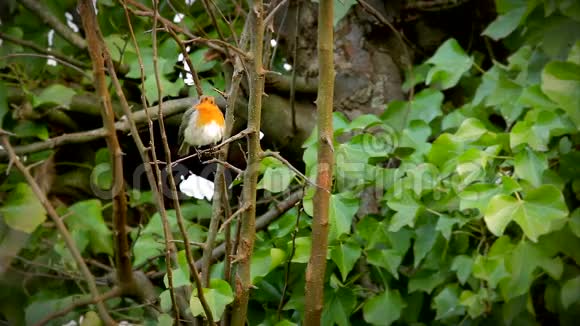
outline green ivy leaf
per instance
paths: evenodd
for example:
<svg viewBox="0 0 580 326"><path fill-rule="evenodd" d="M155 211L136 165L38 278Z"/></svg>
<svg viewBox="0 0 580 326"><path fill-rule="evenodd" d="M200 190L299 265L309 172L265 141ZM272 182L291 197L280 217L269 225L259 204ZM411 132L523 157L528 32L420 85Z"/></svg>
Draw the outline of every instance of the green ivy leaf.
<svg viewBox="0 0 580 326"><path fill-rule="evenodd" d="M504 38L513 32L517 28L524 17L526 13L526 7L519 7L521 8L516 8L498 17L483 31L483 35L489 36L491 38L497 41L498 40Z"/></svg>
<svg viewBox="0 0 580 326"><path fill-rule="evenodd" d="M377 221L374 217L368 216L360 220L356 226L357 235L363 238L365 244L365 248L374 248L381 245L388 243L388 223L384 221Z"/></svg>
<svg viewBox="0 0 580 326"><path fill-rule="evenodd" d="M263 170L263 174L258 184L258 189L265 189L273 193L278 193L287 189L295 176L295 173L291 170L285 165L277 160L273 158L266 158L261 163L262 167L265 167ZM266 168L266 163L268 165Z"/></svg>
<svg viewBox="0 0 580 326"><path fill-rule="evenodd" d="M498 285L500 281L510 276L505 266L505 262L503 257L491 257L477 256L472 267L473 273L475 277L489 282L489 287L494 288Z"/></svg>
<svg viewBox="0 0 580 326"><path fill-rule="evenodd" d="M398 196L392 199L387 201L387 205L392 209L396 211L391 220L389 226L389 231L395 232L399 231L402 227L407 226L413 227L417 216L422 206L419 202L415 200L411 194L407 191L400 196Z"/></svg>
<svg viewBox="0 0 580 326"><path fill-rule="evenodd" d="M446 133L444 133L437 138L433 143L431 149L427 155L428 160L432 163L441 168L445 166L447 162L453 159L463 152L464 148L464 144L456 140L454 136Z"/></svg>
<svg viewBox="0 0 580 326"><path fill-rule="evenodd" d="M495 65L483 74L481 83L478 87L471 103L473 106L477 106L487 100L497 87L500 78L500 74L502 74L502 70L497 66Z"/></svg>
<svg viewBox="0 0 580 326"><path fill-rule="evenodd" d="M174 324L174 320L169 314L163 313L165 314L160 314L157 319L157 325L162 326L171 326Z"/></svg>
<svg viewBox="0 0 580 326"><path fill-rule="evenodd" d="M133 248L133 266L139 266L144 263L150 258L159 255L161 255L164 251L165 246L162 238L149 235L142 235L137 241Z"/></svg>
<svg viewBox="0 0 580 326"><path fill-rule="evenodd" d="M573 278L568 280L562 284L561 290L561 294L560 296L562 304L567 310L571 305L580 301L580 276Z"/></svg>
<svg viewBox="0 0 580 326"><path fill-rule="evenodd" d="M530 191L523 200L506 195L497 195L492 198L486 210L484 219L491 232L498 236L502 235L506 226L513 220L520 226L528 238L535 242L539 236L547 233L552 230L552 224L567 217L568 210L562 194L554 185L544 185L540 187Z"/></svg>
<svg viewBox="0 0 580 326"><path fill-rule="evenodd" d="M349 273L350 272L361 255L361 250L360 246L353 241L346 241L338 244L332 248L330 254L333 261L338 267L342 277L342 281L345 282Z"/></svg>
<svg viewBox="0 0 580 326"><path fill-rule="evenodd" d="M542 91L552 100L560 105L568 114L577 127L580 128L580 97L580 65L569 62L563 62L553 61L546 65L542 73Z"/></svg>
<svg viewBox="0 0 580 326"><path fill-rule="evenodd" d="M466 210L464 209L474 208L478 209L481 213L485 212L489 202L492 197L500 193L501 193L502 189L496 185L492 184L477 183L477 184L470 185L465 188L459 193L460 203L460 210Z"/></svg>
<svg viewBox="0 0 580 326"><path fill-rule="evenodd" d="M410 121L419 120L424 121L428 124L436 118L442 115L441 106L443 102L444 96L440 91L433 89L428 88L418 93L409 104L409 116L407 121L412 122Z"/></svg>
<svg viewBox="0 0 580 326"><path fill-rule="evenodd" d="M429 85L436 83L440 83L441 87L445 89L451 88L457 84L462 75L470 69L473 62L473 59L467 55L455 39L449 39L439 47L435 54L431 58L427 60L427 63L434 65L433 66L427 75L426 84Z"/></svg>
<svg viewBox="0 0 580 326"><path fill-rule="evenodd" d="M144 69L144 74L148 81L150 78L155 84L155 73L153 59L153 51L152 47L141 47L141 53ZM128 78L141 79L141 71L138 59L136 53L126 52L124 55L129 65L129 71L127 74ZM169 58L159 57L158 60L158 65L161 77L174 71L175 55Z"/></svg>
<svg viewBox="0 0 580 326"><path fill-rule="evenodd" d="M443 283L446 279L445 274L440 271L421 270L410 279L408 287L409 287L409 293L420 291L430 294L435 288Z"/></svg>
<svg viewBox="0 0 580 326"><path fill-rule="evenodd" d="M462 221L458 218L454 217L450 217L446 215L442 215L437 219L436 230L437 231L441 232L441 233L445 238L448 242L451 238L451 234L453 229L454 224L458 224Z"/></svg>
<svg viewBox="0 0 580 326"><path fill-rule="evenodd" d="M570 230L575 235L579 238L580 238L580 208L576 208L571 215L569 221L568 219L568 223Z"/></svg>
<svg viewBox="0 0 580 326"><path fill-rule="evenodd" d="M190 279L190 274L184 250L180 250L177 255L177 266L173 266L172 281L172 287L176 288L184 286L187 286L191 284ZM163 281L166 288L170 286L167 272L164 276Z"/></svg>
<svg viewBox="0 0 580 326"><path fill-rule="evenodd" d="M166 312L170 312L172 308L172 306L171 295L170 290L164 290L159 296L160 305L161 311Z"/></svg>
<svg viewBox="0 0 580 326"><path fill-rule="evenodd" d="M528 148L526 148L515 155L514 160L514 164L515 172L516 176L529 182L535 187L538 187L542 185L542 177L544 173L548 168L548 163L545 154L536 152Z"/></svg>
<svg viewBox="0 0 580 326"><path fill-rule="evenodd" d="M367 260L369 264L380 267L384 268L392 274L395 279L398 279L398 269L403 259L404 254L395 249L371 249L367 251Z"/></svg>
<svg viewBox="0 0 580 326"><path fill-rule="evenodd" d="M547 145L549 141L550 135L548 130L539 125L535 125L534 123L525 120L523 121L518 121L512 129L510 133L510 147L514 149L521 145L525 145L526 144L536 151L547 151Z"/></svg>
<svg viewBox="0 0 580 326"><path fill-rule="evenodd" d="M350 288L342 287L335 291L331 291L325 292L324 309L322 319L322 325L332 325L336 324L340 326L350 326L350 317L357 304L357 299L355 294Z"/></svg>
<svg viewBox="0 0 580 326"><path fill-rule="evenodd" d="M407 305L401 296L398 290L393 290L387 289L386 291L376 296L372 297L365 302L363 306L363 316L365 321L374 325L382 325L387 326L392 324L392 323L400 318L402 311Z"/></svg>
<svg viewBox="0 0 580 326"><path fill-rule="evenodd" d="M356 2L356 0L335 0L333 1L334 5L334 9L333 26L336 27L339 21L347 14L349 10Z"/></svg>
<svg viewBox="0 0 580 326"><path fill-rule="evenodd" d="M10 191L5 199L2 207L0 207L0 215L2 216L5 223L12 228L27 233L31 233L41 224L46 220L46 212L43 206L27 183L18 183L13 190Z"/></svg>
<svg viewBox="0 0 580 326"><path fill-rule="evenodd" d="M162 97L170 96L174 97L178 96L179 92L185 85L183 79L179 78L174 82L169 81L165 76L161 75L160 78L160 86L163 90ZM144 86L147 99L149 103L153 103L159 100L158 95L158 89L156 79L151 77L146 79Z"/></svg>
<svg viewBox="0 0 580 326"><path fill-rule="evenodd" d="M329 217L330 222L329 237L329 242L339 238L342 234L346 234L350 233L352 221L355 214L358 210L360 204L358 199L352 198L348 193L341 193L337 194L332 194L330 198Z"/></svg>
<svg viewBox="0 0 580 326"><path fill-rule="evenodd" d="M30 137L36 137L42 140L48 140L49 136L48 128L46 122L42 121L20 120L16 125L13 130L16 135L21 138Z"/></svg>
<svg viewBox="0 0 580 326"><path fill-rule="evenodd" d="M199 73L207 71L211 69L216 65L217 61L213 60L208 60L207 55L209 49L205 48L204 49L200 49L193 52L190 56L191 61L197 73Z"/></svg>
<svg viewBox="0 0 580 326"><path fill-rule="evenodd" d="M474 277L487 281L491 288L496 288L500 281L510 276L506 267L505 260L510 258L510 255L513 250L514 246L511 242L510 238L506 236L502 236L495 241L489 250L486 256L478 255L475 260L472 269Z"/></svg>
<svg viewBox="0 0 580 326"><path fill-rule="evenodd" d="M416 237L415 242L413 247L414 259L414 267L417 268L422 260L432 249L439 233L436 230L434 224L426 224L416 229Z"/></svg>
<svg viewBox="0 0 580 326"><path fill-rule="evenodd" d="M471 274L474 262L473 258L466 255L459 255L454 258L452 263L451 270L456 272L459 281L463 286Z"/></svg>
<svg viewBox="0 0 580 326"><path fill-rule="evenodd" d="M310 257L312 241L310 237L299 237L295 239L295 249L294 254L292 258L292 263L308 263ZM288 247L291 248L292 244L291 242L288 242Z"/></svg>
<svg viewBox="0 0 580 326"><path fill-rule="evenodd" d="M260 280L276 267L283 263L286 255L284 251L280 249L276 248L264 248L255 251L252 256L251 267L251 275L252 283L256 283Z"/></svg>
<svg viewBox="0 0 580 326"><path fill-rule="evenodd" d="M430 69L430 65L424 63L417 66L414 66L411 70L405 69L405 80L402 86L404 92L408 92L411 88L421 83L425 82L426 77Z"/></svg>
<svg viewBox="0 0 580 326"><path fill-rule="evenodd" d="M484 314L486 309L486 304L487 298L483 297L485 294L481 292L487 291L481 287L477 294L473 292L468 290L462 291L460 296L459 301L461 305L467 307L469 316L474 319Z"/></svg>
<svg viewBox="0 0 580 326"><path fill-rule="evenodd" d="M460 304L459 299L460 289L457 284L450 284L445 287L433 300L433 305L436 310L436 319L438 320L445 319L456 316L462 316L465 312L465 308Z"/></svg>
<svg viewBox="0 0 580 326"><path fill-rule="evenodd" d="M542 108L550 110L554 110L559 106L554 102L547 96L542 92L540 84L534 84L524 89L517 101L521 105L534 108Z"/></svg>
<svg viewBox="0 0 580 326"><path fill-rule="evenodd" d="M559 258L553 259L537 246L527 241L520 241L514 248L512 252L506 255L505 263L508 271L511 277L506 278L500 281L500 287L503 298L507 301L529 292L530 288L538 273L535 272L538 266L544 269L549 275L555 279L559 279L563 270L563 265Z"/></svg>
<svg viewBox="0 0 580 326"><path fill-rule="evenodd" d="M408 102L404 101L396 100L392 100L387 106L381 117L385 124L397 131L401 131L407 126L408 122L408 117L409 111Z"/></svg>
<svg viewBox="0 0 580 326"><path fill-rule="evenodd" d="M94 254L105 253L112 256L113 254L112 232L105 223L102 214L102 206L100 201L95 199L78 202L69 207L70 216L65 219L65 223L69 229L82 231L89 240L89 246Z"/></svg>
<svg viewBox="0 0 580 326"><path fill-rule="evenodd" d="M568 56L567 61L575 64L580 65L580 41L576 41L576 42L571 49Z"/></svg>
<svg viewBox="0 0 580 326"><path fill-rule="evenodd" d="M370 128L371 127L382 124L382 120L376 115L372 114L364 114L355 118L348 126L345 131L349 131L353 130Z"/></svg>
<svg viewBox="0 0 580 326"><path fill-rule="evenodd" d="M409 123L408 127L403 130L401 134L401 138L399 144L399 148L408 148L414 150L411 160L417 163L422 163L423 161L422 156L428 152L431 148L431 144L427 140L430 135L431 135L432 131L428 124L423 121L416 120ZM417 160L413 160L414 157Z"/></svg>
<svg viewBox="0 0 580 326"><path fill-rule="evenodd" d="M459 128L454 135L456 139L465 142L473 142L479 139L488 132L488 131L484 125L479 119L473 118L468 118L461 124Z"/></svg>
<svg viewBox="0 0 580 326"><path fill-rule="evenodd" d="M227 305L234 301L234 297L233 292L228 282L220 279L212 279L210 282L210 288L204 288L203 291L205 299L207 302L212 313L214 320L219 321L223 314ZM194 316L206 316L202 305L197 295L197 291L194 290L190 299L190 308Z"/></svg>

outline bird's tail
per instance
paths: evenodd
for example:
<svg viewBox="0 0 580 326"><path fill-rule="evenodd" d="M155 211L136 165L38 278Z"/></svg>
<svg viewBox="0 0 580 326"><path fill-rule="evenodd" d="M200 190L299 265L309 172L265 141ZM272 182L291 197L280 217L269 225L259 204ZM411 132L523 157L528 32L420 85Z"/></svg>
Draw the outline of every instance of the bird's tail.
<svg viewBox="0 0 580 326"><path fill-rule="evenodd" d="M185 156L190 153L189 152L190 146L186 144L185 140L181 145L178 151L178 156Z"/></svg>

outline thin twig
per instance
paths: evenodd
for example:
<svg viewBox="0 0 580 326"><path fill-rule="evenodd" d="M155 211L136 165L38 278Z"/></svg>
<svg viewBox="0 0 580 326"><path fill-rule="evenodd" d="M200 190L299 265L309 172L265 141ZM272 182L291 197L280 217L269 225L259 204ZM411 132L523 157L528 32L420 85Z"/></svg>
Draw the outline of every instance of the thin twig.
<svg viewBox="0 0 580 326"><path fill-rule="evenodd" d="M106 301L107 300L121 296L123 291L120 287L114 287L114 288L96 298L90 297L79 299L75 299L72 304L62 309L49 314L35 324L35 326L41 326L45 325L52 320L59 317L64 316L70 312L78 308L88 305Z"/></svg>
<svg viewBox="0 0 580 326"><path fill-rule="evenodd" d="M36 43L16 38L7 34L0 32L0 38L10 42L16 44L29 48L39 53L51 56L53 57L67 62L73 66L77 67L88 68L91 66L86 63L67 56L58 51L52 49L48 49L38 46Z"/></svg>
<svg viewBox="0 0 580 326"><path fill-rule="evenodd" d="M15 152L20 155L49 149L53 149L68 144L79 143L83 143L105 137L108 134L106 129L103 127L88 131L66 134L54 137L47 140L29 144L14 147ZM128 132L130 129L130 123L126 120L130 119L138 124L144 123L148 121L147 114L153 120L158 120L158 106L154 106L133 113L130 118L124 117L115 123L115 128L117 132ZM192 102L192 98L184 98L165 102L163 106L163 116L170 116L181 112L190 107ZM0 151L0 158L7 156L5 151Z"/></svg>
<svg viewBox="0 0 580 326"><path fill-rule="evenodd" d="M191 61L189 54L187 51L186 47L183 42L178 36L173 29L166 27L166 29L170 34L175 41L179 46L182 52L185 62L189 67L189 71L185 73L191 73L194 83L194 84L198 97L200 97L203 95L203 91L201 87L201 83L199 77L195 68Z"/></svg>
<svg viewBox="0 0 580 326"><path fill-rule="evenodd" d="M220 164L229 169L232 170L238 174L243 174L243 170L240 169L232 165L226 161L223 161L217 158L213 158L213 159L206 161L202 162L205 164L217 163Z"/></svg>
<svg viewBox="0 0 580 326"><path fill-rule="evenodd" d="M299 24L301 3L299 0L296 5L297 7L296 11L295 26L295 32L293 45L292 60L292 79L290 87L290 102L292 117L292 129L295 134L297 130L296 120L295 95L295 89L297 73L297 59L298 37L300 22Z"/></svg>
<svg viewBox="0 0 580 326"><path fill-rule="evenodd" d="M244 203L242 206L227 219L224 222L220 228L219 232L222 232L225 227L228 227L232 220L237 217L242 213L246 211L250 206L248 203Z"/></svg>
<svg viewBox="0 0 580 326"><path fill-rule="evenodd" d="M264 20L264 25L267 26L274 17L277 11L285 4L286 4L287 0L283 0L279 2L274 9L272 9L268 15Z"/></svg>
<svg viewBox="0 0 580 326"><path fill-rule="evenodd" d="M9 58L14 57L36 57L48 59L52 59L72 69L73 69L82 74L86 77L92 80L92 76L84 71L84 70L76 66L69 62L53 56L52 55L36 53L11 53L13 54L8 54L1 57L0 58L1 59Z"/></svg>
<svg viewBox="0 0 580 326"><path fill-rule="evenodd" d="M241 131L237 134L223 141L219 144L215 146L208 149L202 150L174 161L172 166L174 166L181 162L209 152L215 152L221 148L222 147L242 138L243 138L249 134L250 134L249 130L246 129Z"/></svg>
<svg viewBox="0 0 580 326"><path fill-rule="evenodd" d="M44 6L41 2L34 0L20 0L20 3L24 5L27 9L31 11L40 18L44 23L48 25L53 29L66 40L70 43L77 47L84 50L87 46L87 42L78 34L71 30L68 26L63 23L56 17L52 15L50 10Z"/></svg>
<svg viewBox="0 0 580 326"><path fill-rule="evenodd" d="M209 284L210 279L211 257L217 235L219 223L221 221L224 210L225 199L227 196L225 178L225 165L222 164L217 167L214 180L215 185L212 205L212 214L206 240L206 246L203 251L202 260L202 266L203 280L204 284ZM235 74L241 70L241 59L237 57L232 59L235 67L235 71L232 77L232 81L227 99L225 123L225 131L224 135L227 139L220 144L218 158L221 162L226 162L228 153L229 145L233 138L237 136L242 137L246 137L241 135L243 131L237 135L230 137L233 129L235 105L241 76ZM247 39L248 24L245 24L241 37L241 45L245 50Z"/></svg>
<svg viewBox="0 0 580 326"><path fill-rule="evenodd" d="M310 185L316 187L318 187L318 185L312 181L296 168L287 160L283 157L281 156L279 152L278 152L267 150L262 153L263 158L264 157L272 157L276 159L285 165L299 177L304 181Z"/></svg>
<svg viewBox="0 0 580 326"><path fill-rule="evenodd" d="M256 219L256 232L264 229L278 217L296 205L304 196L304 193L301 189L287 196L284 200L277 203L265 213ZM223 243L218 246L212 251L212 260L217 260L224 256L226 252L226 245ZM199 269L201 266L201 261L197 261L196 265Z"/></svg>
<svg viewBox="0 0 580 326"><path fill-rule="evenodd" d="M189 243L189 237L184 222L179 202L175 180L172 173L171 157L171 153L167 138L166 130L161 108L163 103L163 93L160 76L158 61L157 32L156 30L159 5L158 0L154 0L154 14L152 39L153 47L153 64L156 83L158 92L159 106L159 117L158 121L165 155L167 162L167 170L169 177L169 181L175 208L177 221L182 237L186 244ZM185 245L186 260L189 267L190 276L196 284L197 294L202 306L209 324L213 325L214 321L212 312L205 298L203 291L202 283L194 261L190 245Z"/></svg>
<svg viewBox="0 0 580 326"><path fill-rule="evenodd" d="M176 293L173 283L173 271L172 266L177 263L175 254L176 249L174 244L170 242L172 239L172 234L169 226L167 214L164 201L161 195L163 193L162 176L161 170L156 162L157 161L153 123L153 117L146 108L145 116L148 126L150 141L149 145L150 149L151 160L147 157L147 161L153 161L154 169L157 179L155 183L155 176L148 176L151 188L156 190L156 201L162 222L165 244L165 253L166 271L172 305L176 319L180 320L180 311ZM140 68L141 88L141 100L145 108L148 104L145 94L145 76L144 65L139 45L136 39L129 15L129 10L124 0L120 0L124 8L125 14L130 30L131 37L137 55ZM144 146L141 150L141 156L148 156ZM158 110L154 110L152 114L159 114L160 110L162 113L162 107L159 105ZM148 174L152 174L147 166L150 164L145 163L145 169Z"/></svg>
<svg viewBox="0 0 580 326"><path fill-rule="evenodd" d="M292 260L295 254L296 248L296 238L298 234L299 230L299 226L302 209L303 202L300 200L299 204L295 226L292 235L292 248L285 267L284 285L281 296L280 295L280 300L277 311L278 320L280 320L281 313L284 303L284 299L286 295L289 282L289 279L291 270L291 266ZM306 190L303 187L302 191Z"/></svg>
<svg viewBox="0 0 580 326"><path fill-rule="evenodd" d="M74 240L60 217L29 171L23 164L17 156L6 135L2 135L0 138L3 148L7 153L11 161L24 177L34 193L45 209L49 216L55 224L59 232L62 236L71 254L88 285L91 296L95 299L100 318L108 325L112 325L115 323L108 313L105 306L102 301L99 301L100 295L96 285L94 277L91 273L84 261L76 245Z"/></svg>
<svg viewBox="0 0 580 326"><path fill-rule="evenodd" d="M220 28L214 12L211 5L208 2L208 0L201 0L204 7L206 11L210 17L210 19L216 30L220 39L225 43L228 43L225 38ZM227 57L231 60L233 59L228 49L228 47L224 47L225 51Z"/></svg>
<svg viewBox="0 0 580 326"><path fill-rule="evenodd" d="M177 33L181 33L187 36L190 40L190 42L195 42L205 44L211 48L215 50L220 52L225 53L224 47L228 47L228 48L244 58L248 58L248 55L235 46L226 42L220 40L214 39L208 39L194 35L189 31L177 25L171 21L157 14L157 18L167 27L173 29ZM135 0L126 0L126 2L140 9L142 12L132 11L136 14L150 17L155 15L153 10Z"/></svg>

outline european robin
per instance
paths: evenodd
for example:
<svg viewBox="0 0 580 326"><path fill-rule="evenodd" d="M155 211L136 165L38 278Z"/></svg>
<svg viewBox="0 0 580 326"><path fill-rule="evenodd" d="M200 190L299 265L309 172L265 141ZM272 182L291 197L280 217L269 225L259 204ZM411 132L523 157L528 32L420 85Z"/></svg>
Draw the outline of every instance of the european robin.
<svg viewBox="0 0 580 326"><path fill-rule="evenodd" d="M181 145L178 151L178 156L183 156L188 154L191 146L201 146L215 144L221 140L225 131L225 123L223 114L215 103L214 97L202 95L198 103L191 108L187 110L184 114L179 130L178 138Z"/></svg>

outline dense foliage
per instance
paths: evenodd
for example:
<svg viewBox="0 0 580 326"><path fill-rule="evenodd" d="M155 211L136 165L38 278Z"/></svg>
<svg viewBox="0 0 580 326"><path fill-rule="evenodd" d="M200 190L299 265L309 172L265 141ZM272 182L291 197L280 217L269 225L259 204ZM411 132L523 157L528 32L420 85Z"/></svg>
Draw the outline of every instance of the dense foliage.
<svg viewBox="0 0 580 326"><path fill-rule="evenodd" d="M407 72L404 88L411 95L408 101L389 102L381 116L362 115L350 122L340 111L334 115L336 171L330 209L330 231L323 325L460 325L507 325L574 324L580 315L580 10L577 0L523 1L497 0L498 18L483 32L490 39L503 42L510 54L506 61L496 60L493 53L467 53L455 39L448 39L428 60ZM275 207L278 201L304 188L304 199L258 233L252 261L253 284L248 315L249 325L295 325L303 319L304 275L311 249L310 228L314 190L281 161L268 157L261 162L260 199ZM45 222L47 214L26 181L3 161L2 199L0 240L5 244L12 229L31 234L12 265L36 276L22 289L1 282L0 311L8 321L23 318L9 313L16 302L25 306L26 325L39 320L48 312L62 309L78 298L82 287L76 265L57 231ZM69 109L75 98L91 90L90 64L87 57L55 34L51 47L84 63L79 72L63 64L48 66L45 58L10 56L24 51L23 46L4 41L0 47L0 120L2 128L14 132L13 143L25 144L47 139L61 133L61 128L84 124L67 117L44 119L52 109ZM150 324L170 325L171 300L165 268L162 221L159 212L151 212L154 203L148 191L129 189L131 211L142 218L131 229L133 268L146 270L156 286L162 313L152 318L144 307L127 298L106 301L115 318ZM114 259L113 232L108 220L110 200L94 196L74 196L69 193L53 198L83 257L102 262L94 268L100 286L109 287L107 271L97 267ZM128 89L139 87L141 74L135 48L129 40L123 9L109 1L99 1L99 21L114 60L126 69L124 86ZM91 181L93 190L101 193L112 183L108 149L101 148L91 158L55 164L77 166L54 178L65 184L76 178ZM183 96L182 62L174 63L181 50L170 37L162 36L159 46L164 92L169 97ZM204 243L212 205L206 201L189 199L181 203L190 242ZM47 47L48 28L39 28L31 13L23 10L1 26L2 33ZM190 58L202 78L204 92L218 94L211 87L224 90L224 74L207 47L192 48ZM214 316L217 320L234 299L234 288L223 276L224 260L214 265L209 289L204 289ZM133 22L145 64L145 76L153 75L149 18L133 16ZM192 6L183 23L207 31L207 37L218 37L202 7ZM304 146L305 175L315 180L317 139L315 130ZM174 287L192 284L182 243L172 279ZM8 107L8 99L16 88L33 110L22 120ZM157 102L157 87L152 77L143 84L148 103ZM46 1L51 10L64 18L63 8L74 8L73 1ZM44 161L54 153L53 149L29 155L25 164ZM195 290L189 301L193 315L204 314ZM87 307L82 307L56 320L63 323L87 313ZM175 210L167 210L172 232L180 239ZM235 8L223 5L222 10L233 19ZM238 33L244 24L241 18L231 24ZM162 6L162 15L173 16L172 8Z"/></svg>

